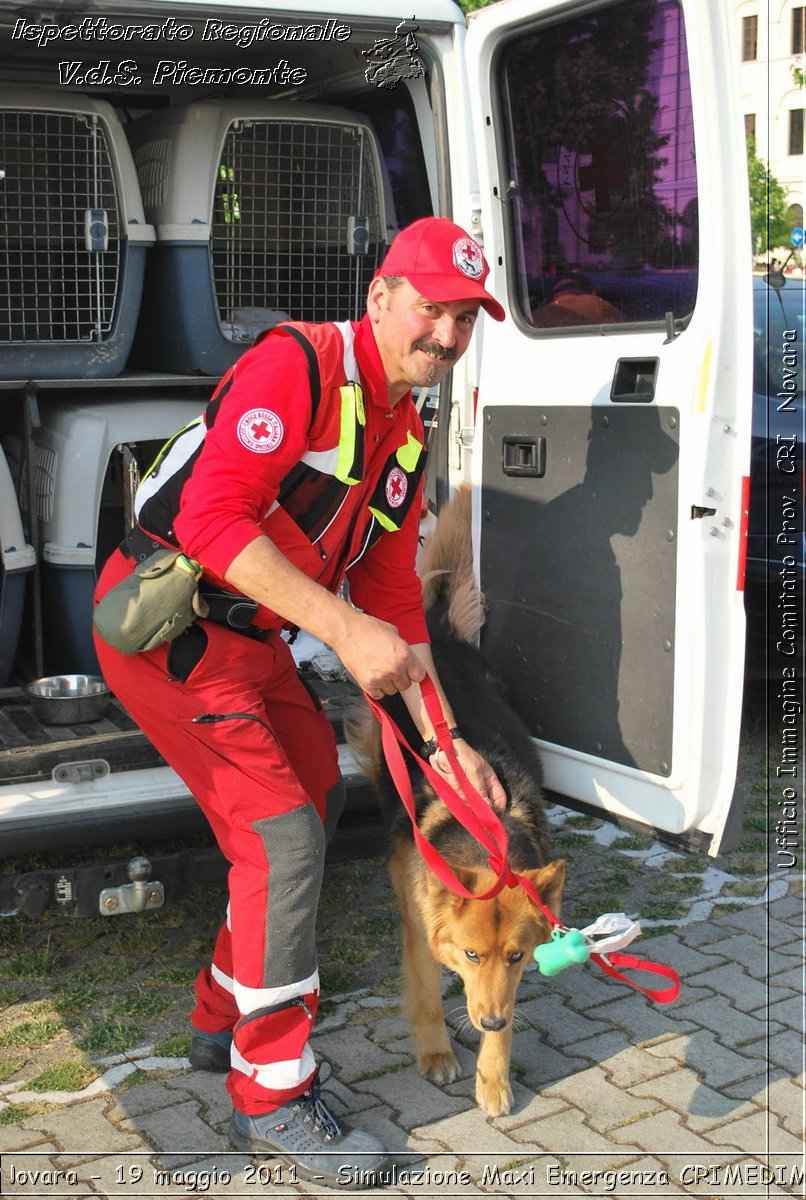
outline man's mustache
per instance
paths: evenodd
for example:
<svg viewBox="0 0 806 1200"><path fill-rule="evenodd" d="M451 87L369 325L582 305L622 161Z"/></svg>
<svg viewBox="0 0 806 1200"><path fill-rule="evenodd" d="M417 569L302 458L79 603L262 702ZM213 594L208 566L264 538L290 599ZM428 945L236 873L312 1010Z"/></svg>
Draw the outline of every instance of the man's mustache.
<svg viewBox="0 0 806 1200"><path fill-rule="evenodd" d="M420 339L413 344L413 349L418 350L440 359L448 361L453 361L456 357L456 351L454 347L445 347L438 343L427 339Z"/></svg>

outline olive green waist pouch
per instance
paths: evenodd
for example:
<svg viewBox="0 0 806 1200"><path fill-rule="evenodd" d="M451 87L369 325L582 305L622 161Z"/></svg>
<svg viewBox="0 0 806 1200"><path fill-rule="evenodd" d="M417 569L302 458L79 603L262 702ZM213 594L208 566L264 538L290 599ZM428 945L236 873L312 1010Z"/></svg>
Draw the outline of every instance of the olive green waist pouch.
<svg viewBox="0 0 806 1200"><path fill-rule="evenodd" d="M108 591L94 610L93 624L99 638L124 655L132 655L171 641L184 632L198 616L205 617L210 609L197 590L203 567L176 550L160 548L137 566L133 572Z"/></svg>

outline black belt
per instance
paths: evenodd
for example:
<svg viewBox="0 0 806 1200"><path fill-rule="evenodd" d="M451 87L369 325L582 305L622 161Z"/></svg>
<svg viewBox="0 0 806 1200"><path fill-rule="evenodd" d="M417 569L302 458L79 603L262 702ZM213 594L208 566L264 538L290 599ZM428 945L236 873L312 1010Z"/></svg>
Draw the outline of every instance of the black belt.
<svg viewBox="0 0 806 1200"><path fill-rule="evenodd" d="M209 611L205 619L224 626L243 635L259 641L267 640L272 630L257 627L253 622L259 606L256 601L211 587L203 578L199 586L199 595L207 603ZM139 526L135 526L121 543L120 550L129 559L141 563L157 550L169 548L143 531Z"/></svg>
<svg viewBox="0 0 806 1200"><path fill-rule="evenodd" d="M121 552L129 559L142 563L157 550L167 548L165 544L152 538L138 526L134 526L127 535L120 546Z"/></svg>

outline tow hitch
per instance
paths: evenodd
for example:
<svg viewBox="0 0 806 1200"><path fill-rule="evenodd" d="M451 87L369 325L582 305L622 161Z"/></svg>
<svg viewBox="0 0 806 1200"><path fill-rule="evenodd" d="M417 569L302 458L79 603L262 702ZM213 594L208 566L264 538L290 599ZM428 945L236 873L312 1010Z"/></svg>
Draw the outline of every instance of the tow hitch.
<svg viewBox="0 0 806 1200"><path fill-rule="evenodd" d="M130 859L127 868L130 883L102 889L99 898L99 910L102 916L108 916L143 912L162 907L165 901L165 886L159 881L148 880L153 868L151 862L145 855Z"/></svg>

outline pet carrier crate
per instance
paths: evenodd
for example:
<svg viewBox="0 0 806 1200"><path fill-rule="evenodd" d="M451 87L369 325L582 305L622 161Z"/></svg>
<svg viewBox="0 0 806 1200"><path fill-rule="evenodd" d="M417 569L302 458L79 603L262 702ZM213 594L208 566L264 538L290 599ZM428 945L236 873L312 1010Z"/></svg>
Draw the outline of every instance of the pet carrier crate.
<svg viewBox="0 0 806 1200"><path fill-rule="evenodd" d="M145 399L41 402L41 427L35 431L34 466L40 539L40 560L45 673L99 673L91 632L92 598L98 572L132 525L133 499L140 475L150 467L164 442L203 411L205 402L157 394Z"/></svg>
<svg viewBox="0 0 806 1200"><path fill-rule="evenodd" d="M132 157L122 127L109 103L56 91L0 88L0 195L4 217L0 226L0 376L9 379L115 376L124 368L133 337L141 297L146 249L154 240L154 230L145 223Z"/></svg>
<svg viewBox="0 0 806 1200"><path fill-rule="evenodd" d="M0 448L0 687L5 686L10 676L22 625L27 576L36 564L35 549L26 543L13 480L4 452Z"/></svg>
<svg viewBox="0 0 806 1200"><path fill-rule="evenodd" d="M389 187L375 134L365 118L349 111L313 105L239 100L179 105L135 122L128 130L147 218L157 229L157 247L148 264L145 296L133 362L146 368L221 375L263 330L285 319L320 321L360 316L363 311L367 288L394 229Z"/></svg>

